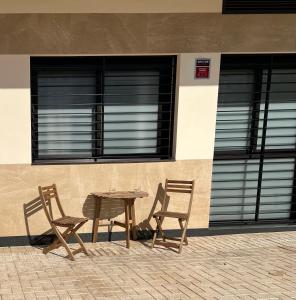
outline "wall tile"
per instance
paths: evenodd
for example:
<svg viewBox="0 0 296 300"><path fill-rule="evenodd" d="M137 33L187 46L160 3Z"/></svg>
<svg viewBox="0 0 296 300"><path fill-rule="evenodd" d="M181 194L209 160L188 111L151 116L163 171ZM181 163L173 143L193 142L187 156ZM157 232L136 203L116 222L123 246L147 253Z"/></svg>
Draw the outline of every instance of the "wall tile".
<svg viewBox="0 0 296 300"><path fill-rule="evenodd" d="M150 14L148 20L148 52L175 53L202 52L219 52L221 47L220 45L221 41L220 37L221 35L221 19L218 14Z"/></svg>
<svg viewBox="0 0 296 300"><path fill-rule="evenodd" d="M267 52L296 51L296 19L294 15L226 15L211 13L168 13L150 14L146 13L124 14L0 14L0 54L129 54L152 53L186 53L209 52Z"/></svg>
<svg viewBox="0 0 296 300"><path fill-rule="evenodd" d="M224 52L284 52L295 51L296 31L296 20L295 15L291 14L282 15L275 14L271 15L228 15L222 17L223 36L221 39L221 51Z"/></svg>
<svg viewBox="0 0 296 300"><path fill-rule="evenodd" d="M208 227L208 221L212 163L212 160L190 160L186 161L151 163L113 164L39 166L23 165L0 165L0 203L1 207L0 230L0 236L21 236L26 235L26 220L31 234L40 234L50 229L42 209L35 211L25 219L24 213L24 205L28 210L34 203L38 209L38 185L49 185L53 183L57 184L62 203L67 214L77 216L84 215L92 219L94 210L93 201L89 196L90 192L101 191L109 191L112 186L118 190L132 190L138 187L149 193L149 198L136 199L136 210L137 222L143 228L155 225L151 219L151 210L156 197L159 185L164 183L165 178L180 179L196 179L196 188L192 211L192 217L190 223L191 228ZM184 199L174 198L170 205L172 209L185 208ZM178 223L174 220L167 223L166 228L178 228ZM91 232L92 222L88 222L87 226L82 228L82 232ZM121 214L120 205L116 204L112 212L119 210ZM120 229L115 226L115 231Z"/></svg>

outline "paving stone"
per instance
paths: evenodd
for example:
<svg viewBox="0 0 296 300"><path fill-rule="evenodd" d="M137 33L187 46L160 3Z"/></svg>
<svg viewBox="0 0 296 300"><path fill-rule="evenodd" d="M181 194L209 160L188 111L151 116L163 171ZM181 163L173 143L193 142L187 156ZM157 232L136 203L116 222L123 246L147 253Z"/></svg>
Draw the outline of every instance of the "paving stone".
<svg viewBox="0 0 296 300"><path fill-rule="evenodd" d="M8 247L0 248L0 299L33 299L87 300L98 299L158 299L227 299L296 299L296 231L275 233L259 233L189 238L189 245L184 247L181 255L161 247L150 249L149 241L141 242L132 242L132 248L126 250L124 241L108 243L86 244L91 255L88 257L82 254L77 255L75 263L64 258L66 254L62 248L43 256L41 249L30 247Z"/></svg>

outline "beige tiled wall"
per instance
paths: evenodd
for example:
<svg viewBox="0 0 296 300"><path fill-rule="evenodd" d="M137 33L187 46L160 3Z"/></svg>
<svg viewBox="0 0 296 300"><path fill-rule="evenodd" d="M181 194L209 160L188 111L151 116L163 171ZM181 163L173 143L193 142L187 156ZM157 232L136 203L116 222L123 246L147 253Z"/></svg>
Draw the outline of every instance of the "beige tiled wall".
<svg viewBox="0 0 296 300"><path fill-rule="evenodd" d="M136 213L137 223L143 229L154 226L154 221L149 222L149 217L157 192L159 183L163 183L166 177L170 178L196 180L196 186L190 223L190 228L203 228L208 226L212 160L189 160L185 161L154 163L110 164L82 165L34 166L26 165L0 165L0 205L1 209L0 228L0 236L23 236L27 234L26 227L26 220L31 234L40 234L49 229L43 210L35 211L34 202L38 196L37 185L48 185L55 182L59 190L62 203L66 212L71 215L78 216L84 215L93 218L93 200L87 195L95 191L107 191L111 188L118 190L132 190L137 187L149 193L149 198L137 199L136 204ZM180 199L171 199L171 209L183 209L184 205L180 204ZM82 229L82 232L91 232L92 221ZM166 228L177 228L178 222L166 223ZM27 210L24 215L24 206ZM106 227L100 230L106 231ZM119 213L123 212L119 208ZM116 227L115 231L120 229Z"/></svg>
<svg viewBox="0 0 296 300"><path fill-rule="evenodd" d="M267 15L223 15L219 13L163 13L151 14L147 13L119 14L27 14L0 14L0 54L118 54L161 53L229 52L279 52L283 51L290 52L296 51L296 19L294 14L283 15L279 14Z"/></svg>

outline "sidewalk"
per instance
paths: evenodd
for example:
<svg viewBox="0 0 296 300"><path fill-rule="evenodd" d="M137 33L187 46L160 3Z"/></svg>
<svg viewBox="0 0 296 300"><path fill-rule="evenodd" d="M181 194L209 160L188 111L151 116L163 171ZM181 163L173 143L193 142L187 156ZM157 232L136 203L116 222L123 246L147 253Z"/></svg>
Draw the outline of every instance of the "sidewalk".
<svg viewBox="0 0 296 300"><path fill-rule="evenodd" d="M1 299L137 299L258 299L296 299L296 232L280 232L276 233L247 234L189 238L189 246L185 246L181 255L169 250L157 248L152 250L148 247L149 243L133 242L130 250L126 249L124 241L108 243L86 244L92 256L87 257L82 254L76 255L76 261L72 262L62 257L66 253L62 249L44 256L40 249L29 247L22 247L0 248L0 291Z"/></svg>

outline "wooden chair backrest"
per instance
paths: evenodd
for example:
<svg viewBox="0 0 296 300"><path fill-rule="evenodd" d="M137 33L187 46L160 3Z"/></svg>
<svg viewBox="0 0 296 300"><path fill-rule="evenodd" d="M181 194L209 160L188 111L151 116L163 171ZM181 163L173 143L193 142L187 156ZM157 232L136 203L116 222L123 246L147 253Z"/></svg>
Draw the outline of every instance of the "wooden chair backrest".
<svg viewBox="0 0 296 300"><path fill-rule="evenodd" d="M194 180L189 181L187 180L174 180L166 179L165 186L165 194L170 193L179 193L190 194L190 197L189 201L187 214L190 214L191 210L193 197L194 191L194 184L195 184Z"/></svg>
<svg viewBox="0 0 296 300"><path fill-rule="evenodd" d="M51 184L53 185L41 187L40 185L38 188L40 197L45 213L47 218L50 223L53 221L54 217L53 218L52 203L52 199L54 199L55 200L59 211L62 217L66 216L65 215L64 211L61 205L59 197L57 191L56 184Z"/></svg>

